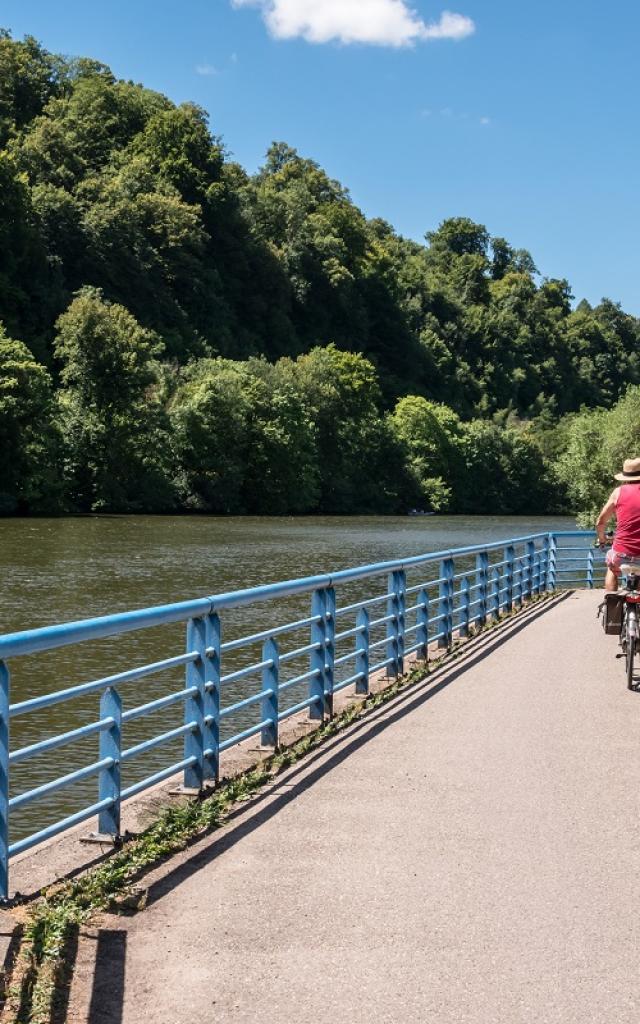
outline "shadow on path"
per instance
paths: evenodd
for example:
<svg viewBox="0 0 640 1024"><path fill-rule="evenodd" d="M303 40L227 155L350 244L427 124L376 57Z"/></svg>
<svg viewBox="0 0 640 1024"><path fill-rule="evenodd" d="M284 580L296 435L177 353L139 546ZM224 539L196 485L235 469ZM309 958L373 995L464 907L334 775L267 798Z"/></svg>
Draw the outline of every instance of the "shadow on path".
<svg viewBox="0 0 640 1024"><path fill-rule="evenodd" d="M94 936L85 936L82 940L95 942L95 965L90 1002L86 1018L86 1024L121 1024L124 1004L127 933L123 930L101 930ZM154 1015L150 1007L148 1020L153 1020Z"/></svg>

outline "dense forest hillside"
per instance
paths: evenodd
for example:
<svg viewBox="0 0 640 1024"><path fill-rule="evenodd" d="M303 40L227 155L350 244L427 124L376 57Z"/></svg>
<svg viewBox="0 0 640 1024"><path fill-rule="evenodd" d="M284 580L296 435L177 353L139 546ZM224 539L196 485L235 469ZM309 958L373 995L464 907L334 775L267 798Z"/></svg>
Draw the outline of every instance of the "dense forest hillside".
<svg viewBox="0 0 640 1024"><path fill-rule="evenodd" d="M30 37L20 42L0 33L0 512L196 509L219 512L403 511L411 505L456 511L544 511L561 508L571 495L568 440L581 407L611 407L640 376L640 322L609 300L572 308L568 281L540 279L531 256L467 218L454 217L427 233L424 246L400 236L384 220L367 220L340 183L284 143L273 143L258 174L251 176L227 157L203 110L114 77L109 68L91 59L54 56Z"/></svg>

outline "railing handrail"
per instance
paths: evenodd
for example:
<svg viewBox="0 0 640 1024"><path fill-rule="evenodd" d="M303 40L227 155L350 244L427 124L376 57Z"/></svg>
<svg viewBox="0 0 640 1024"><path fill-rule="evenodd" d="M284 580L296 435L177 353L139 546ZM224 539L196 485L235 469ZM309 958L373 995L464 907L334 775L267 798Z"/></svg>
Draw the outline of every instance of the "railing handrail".
<svg viewBox="0 0 640 1024"><path fill-rule="evenodd" d="M205 616L226 609L243 606L256 602L301 594L396 571L404 570L434 561L475 554L552 536L587 535L593 531L544 531L505 540L444 550L406 558L376 563L333 572L241 589L192 600L123 612L9 633L0 636L0 660L51 650L73 644Z"/></svg>
<svg viewBox="0 0 640 1024"><path fill-rule="evenodd" d="M312 720L323 721L334 714L334 695L350 685L358 694L369 694L370 681L379 671L392 678L403 674L407 659L415 657L426 663L434 646L451 650L455 636L460 639L545 592L577 582L594 588L595 551L592 545L558 544L564 538L591 538L593 531L546 531L396 559L184 601L0 635L0 897L8 893L8 859L96 815L100 836L120 836L121 802L181 772L186 790L202 790L206 782L220 779L220 753L258 734L262 745L277 748L280 723L304 710ZM161 660L126 668L55 691L31 695L12 704L10 661L15 657L181 621L186 624L184 653L168 653ZM10 844L9 817L25 805L97 776L98 800ZM99 696L99 707L81 709L77 726L35 742L10 750L10 718L92 694ZM276 619L271 627L223 642L222 611L268 601L306 594L312 596L308 613L285 624ZM51 765L58 775L43 781L39 772L24 791L10 798L9 768L91 736L97 737L98 749L85 764L70 773L64 760ZM161 722L153 736L122 734L128 722L183 705L182 717ZM169 692L136 692L137 681L184 668L184 684L179 690L171 679ZM150 751L167 751L146 777L123 785L121 766L140 762ZM347 591L345 604L337 600L336 587L369 578L377 581L355 601ZM436 571L416 575L407 586L407 571L436 564ZM233 660L235 650L251 648L250 664ZM182 736L184 749L178 761L171 745ZM224 699L228 684L240 682L241 690ZM231 737L221 734L221 724L233 722ZM347 618L343 628L336 630L338 616ZM123 695L135 702L123 709ZM572 555L583 549L584 560ZM299 631L309 630L302 643Z"/></svg>

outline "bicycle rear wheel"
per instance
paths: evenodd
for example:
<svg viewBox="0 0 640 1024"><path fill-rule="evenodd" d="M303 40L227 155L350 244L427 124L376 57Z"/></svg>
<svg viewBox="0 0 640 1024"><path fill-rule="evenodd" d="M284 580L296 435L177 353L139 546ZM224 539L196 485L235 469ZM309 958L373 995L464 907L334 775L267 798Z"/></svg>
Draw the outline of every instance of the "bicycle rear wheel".
<svg viewBox="0 0 640 1024"><path fill-rule="evenodd" d="M628 636L626 644L626 657L627 679L628 689L632 690L635 689L634 680L634 662L636 647L636 636Z"/></svg>

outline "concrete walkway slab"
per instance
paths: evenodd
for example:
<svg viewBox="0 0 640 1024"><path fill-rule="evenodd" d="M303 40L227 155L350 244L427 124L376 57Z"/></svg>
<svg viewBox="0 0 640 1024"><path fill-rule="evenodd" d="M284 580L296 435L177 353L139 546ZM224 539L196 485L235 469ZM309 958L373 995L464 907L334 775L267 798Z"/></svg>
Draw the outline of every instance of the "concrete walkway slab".
<svg viewBox="0 0 640 1024"><path fill-rule="evenodd" d="M613 637L604 637L595 617L598 594L582 592L479 640L477 648L423 685L379 710L293 769L224 828L152 875L149 908L131 919L107 917L81 939L68 1020L96 1024L255 1022L262 1024L425 1024L636 1024L640 1010L640 828L640 694L629 693Z"/></svg>

